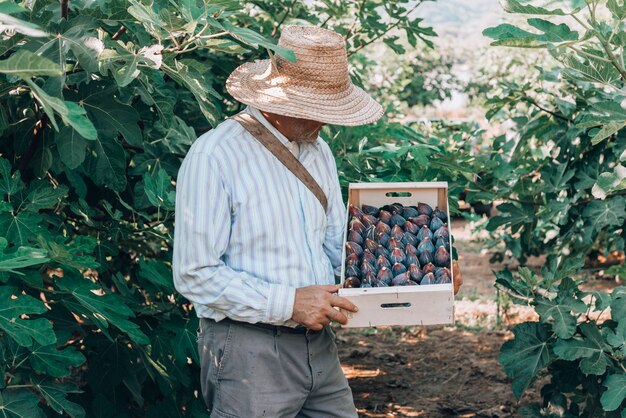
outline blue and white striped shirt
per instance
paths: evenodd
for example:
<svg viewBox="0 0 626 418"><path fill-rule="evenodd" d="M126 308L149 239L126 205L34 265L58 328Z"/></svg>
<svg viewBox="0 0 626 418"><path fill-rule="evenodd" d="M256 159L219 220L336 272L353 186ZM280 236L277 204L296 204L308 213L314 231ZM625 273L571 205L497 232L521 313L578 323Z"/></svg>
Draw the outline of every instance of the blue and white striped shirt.
<svg viewBox="0 0 626 418"><path fill-rule="evenodd" d="M172 269L176 289L193 303L197 316L219 320L225 317L252 323L260 322L291 326L297 325L291 320L296 288L318 284L334 284L333 270L341 264L345 209L341 194L334 158L327 144L319 137L316 142L299 144L299 160L317 181L327 196L329 204L327 214L307 187L235 120L226 120L214 129L202 135L192 144L179 170L176 188L176 205ZM290 141L270 124L257 109L248 107L246 111L252 114L286 145Z"/></svg>

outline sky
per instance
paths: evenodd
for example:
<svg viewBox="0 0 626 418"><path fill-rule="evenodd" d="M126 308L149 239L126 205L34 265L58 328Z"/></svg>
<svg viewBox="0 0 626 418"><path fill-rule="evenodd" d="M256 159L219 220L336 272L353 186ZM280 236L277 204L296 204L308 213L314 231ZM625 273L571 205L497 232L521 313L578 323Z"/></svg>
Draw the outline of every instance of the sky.
<svg viewBox="0 0 626 418"><path fill-rule="evenodd" d="M496 25L502 22L506 14L497 0L440 0L435 2L426 2L417 9L417 14L430 24L443 40L459 41L454 43L462 46L477 45L483 46L488 45L489 41L481 33L485 28Z"/></svg>

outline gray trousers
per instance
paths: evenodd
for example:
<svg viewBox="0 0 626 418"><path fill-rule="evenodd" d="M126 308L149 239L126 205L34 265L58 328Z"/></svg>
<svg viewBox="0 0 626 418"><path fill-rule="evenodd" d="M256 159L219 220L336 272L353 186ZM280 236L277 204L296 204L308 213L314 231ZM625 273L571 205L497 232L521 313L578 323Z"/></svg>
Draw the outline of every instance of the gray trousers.
<svg viewBox="0 0 626 418"><path fill-rule="evenodd" d="M303 334L294 334L260 328L245 324L223 321L218 322L202 318L198 334L198 345L201 364L201 382L202 394L212 418L246 418L265 417L276 418L311 417L320 418L325 417L350 418L357 417L351 391L339 363L334 333L328 325L322 331Z"/></svg>

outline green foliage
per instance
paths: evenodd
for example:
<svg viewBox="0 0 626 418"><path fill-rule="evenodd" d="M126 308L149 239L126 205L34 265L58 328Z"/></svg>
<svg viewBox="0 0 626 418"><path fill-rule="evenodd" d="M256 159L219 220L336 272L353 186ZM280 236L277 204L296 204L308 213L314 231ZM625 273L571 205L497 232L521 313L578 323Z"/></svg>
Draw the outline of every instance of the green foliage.
<svg viewBox="0 0 626 418"><path fill-rule="evenodd" d="M334 128L329 143L335 155L340 156L338 164L341 183L360 182L443 181L449 181L451 211L456 211L458 198L468 181L474 181L473 167L476 163L475 158L467 152L480 130L470 125L464 124L431 125L394 123L383 121L373 126L345 128Z"/></svg>
<svg viewBox="0 0 626 418"><path fill-rule="evenodd" d="M174 291L170 270L176 175L182 158L196 137L242 107L227 96L224 86L227 75L242 62L266 56L267 50L294 59L292 51L276 46L281 24L309 22L334 29L346 37L351 59L359 66L369 45L381 42L392 51L401 52L405 45L430 44L434 32L411 13L421 3L412 1L304 2L273 0L246 3L227 1L121 1L46 0L22 3L0 2L0 24L4 30L0 51L0 237L0 371L0 407L5 417L84 416L131 417L208 416L201 399L196 338L197 320L191 306ZM377 141L406 143L419 135L409 129L381 121L374 129ZM439 149L434 143L417 146L434 156ZM355 80L367 87L369 80L354 73ZM367 136L367 127L353 135ZM343 130L326 131L332 137Z"/></svg>
<svg viewBox="0 0 626 418"><path fill-rule="evenodd" d="M512 127L509 134L494 139L493 152L484 155L481 166L486 174L479 183L471 184L467 199L504 200L498 208L500 213L488 222L487 230L503 232L507 253L523 262L527 257L544 254L565 254L571 257L583 257L593 250L605 251L624 250L626 208L626 109L624 51L624 22L617 4L590 1L586 7L562 8L548 10L531 4L507 1L504 8L511 13L537 14L543 18L529 17L525 20L533 31L507 24L485 30L484 34L495 39L493 45L545 48L551 59L549 63L536 65L527 76L519 78L500 76L495 88L488 92L487 117L495 121L508 120Z"/></svg>
<svg viewBox="0 0 626 418"><path fill-rule="evenodd" d="M626 80L623 2L589 0L552 3L550 8L528 2L506 1L503 6L507 12L525 14L528 28L506 23L484 31L485 35L494 39L492 45L545 49L551 62L536 65L525 77L503 77L497 83L497 88L487 94L488 117L492 120L509 120L513 133L495 139L494 151L484 158L485 171L494 175L484 176L480 184L472 184L469 196L505 201L497 207L499 214L488 221L487 229L504 238L507 253L523 262L530 256L548 254L548 260L539 277L525 267L515 273L498 272L496 284L516 302L533 306L542 322L522 324L515 328L516 338L502 347L500 361L513 381L514 394L519 398L537 376L550 375L550 382L542 388L543 404L527 408L525 416L592 417L625 417L626 409L623 373L626 369L623 334L626 324L624 288L617 288L610 294L603 292L584 293L569 276L581 269L590 251L624 251L626 235L626 170L624 166L626 147L626 96L624 90ZM600 317L600 313L610 310L611 319Z"/></svg>
<svg viewBox="0 0 626 418"><path fill-rule="evenodd" d="M577 268L562 261L558 267L552 258L549 264L542 272L543 280L526 268L514 274L507 271L498 273L498 285L515 299L528 301L536 310L542 322L527 322L517 325L513 330L515 338L503 345L500 355L500 361L505 371L513 380L513 392L519 400L524 392L539 376L550 375L550 382L542 388L543 405L531 407L536 413L530 416L590 417L604 416L603 411L616 411L617 416L626 412L626 392L624 388L624 378L626 338L626 313L621 309L611 309L610 319L598 320L601 313L611 306L623 306L625 287L616 288L612 293L598 292L589 293L579 290L579 283L566 276Z"/></svg>

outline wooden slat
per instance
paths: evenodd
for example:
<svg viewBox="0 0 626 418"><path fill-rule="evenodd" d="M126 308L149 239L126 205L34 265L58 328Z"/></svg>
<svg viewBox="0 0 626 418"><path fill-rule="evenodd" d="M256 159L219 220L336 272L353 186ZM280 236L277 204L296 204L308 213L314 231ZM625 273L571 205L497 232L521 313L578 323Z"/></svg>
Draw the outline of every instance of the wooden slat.
<svg viewBox="0 0 626 418"><path fill-rule="evenodd" d="M449 324L454 322L453 308L454 304L453 284L440 285L355 289L340 289L339 294L359 306L359 312L355 314L346 313L349 317L348 327L364 327L384 325L422 325ZM421 201L433 207L437 206L448 214L449 220L448 189L448 182L408 182L406 183L353 183L349 185L348 203L358 207L364 204L379 207L396 202L406 205L414 205ZM386 196L389 191L412 193L410 197L400 197ZM345 279L345 247L344 245L341 270L341 284ZM398 305L383 308L382 304L410 304L410 306ZM344 242L348 236L346 231ZM347 212L346 217L348 222L349 216Z"/></svg>

